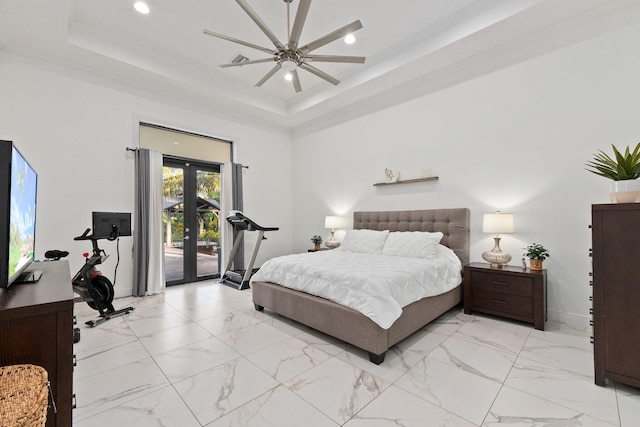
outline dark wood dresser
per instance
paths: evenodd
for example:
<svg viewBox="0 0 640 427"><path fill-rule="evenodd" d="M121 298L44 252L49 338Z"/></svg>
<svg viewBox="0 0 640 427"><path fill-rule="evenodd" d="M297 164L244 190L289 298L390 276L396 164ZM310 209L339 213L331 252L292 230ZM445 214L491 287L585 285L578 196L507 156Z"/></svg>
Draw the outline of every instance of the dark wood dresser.
<svg viewBox="0 0 640 427"><path fill-rule="evenodd" d="M15 284L7 288L0 289L0 365L31 364L41 366L47 371L57 409L57 414L50 408L48 412L46 427L67 427L72 425L73 386L72 382L73 362L73 295L69 266L67 261L33 263L28 270L42 270L43 274L38 282L33 284Z"/></svg>
<svg viewBox="0 0 640 427"><path fill-rule="evenodd" d="M640 388L640 204L604 204L592 206L592 240L593 330L595 381L597 385L604 386L606 378Z"/></svg>
<svg viewBox="0 0 640 427"><path fill-rule="evenodd" d="M464 292L464 312L469 314L475 311L532 323L536 329L544 330L546 318L546 295L547 277L546 270L534 271L520 267L505 266L501 268L491 268L489 264L477 263L472 263L464 266L463 280Z"/></svg>

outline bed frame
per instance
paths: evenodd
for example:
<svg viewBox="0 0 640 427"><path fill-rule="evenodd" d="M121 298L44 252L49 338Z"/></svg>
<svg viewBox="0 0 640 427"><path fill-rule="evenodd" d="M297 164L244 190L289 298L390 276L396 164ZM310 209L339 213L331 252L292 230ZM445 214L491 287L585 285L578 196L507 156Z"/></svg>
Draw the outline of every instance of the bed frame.
<svg viewBox="0 0 640 427"><path fill-rule="evenodd" d="M251 284L255 309L259 311L267 309L349 343L367 351L371 362L378 364L383 362L388 349L460 303L462 299L462 286L460 285L447 293L422 299L403 308L403 313L389 329L383 329L369 318L359 312L326 299L280 286L272 283L255 281ZM449 209L372 212L354 212L354 229L365 229L399 231L426 231L443 233L442 244L454 250L464 266L469 261L470 217L469 210L465 208Z"/></svg>

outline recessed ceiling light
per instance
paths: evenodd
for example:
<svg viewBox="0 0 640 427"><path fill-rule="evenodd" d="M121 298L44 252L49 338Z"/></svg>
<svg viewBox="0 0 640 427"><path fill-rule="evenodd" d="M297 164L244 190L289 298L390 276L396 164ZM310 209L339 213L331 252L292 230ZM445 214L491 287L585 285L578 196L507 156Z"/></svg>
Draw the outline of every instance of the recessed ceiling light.
<svg viewBox="0 0 640 427"><path fill-rule="evenodd" d="M292 81L293 80L293 76L291 72L287 72L284 76L284 79L288 81Z"/></svg>
<svg viewBox="0 0 640 427"><path fill-rule="evenodd" d="M355 43L356 39L354 35L350 33L345 36L344 41L347 44L351 44Z"/></svg>
<svg viewBox="0 0 640 427"><path fill-rule="evenodd" d="M134 4L134 8L137 9L135 10L142 14L147 14L151 11L150 10L148 6L145 2L139 1Z"/></svg>

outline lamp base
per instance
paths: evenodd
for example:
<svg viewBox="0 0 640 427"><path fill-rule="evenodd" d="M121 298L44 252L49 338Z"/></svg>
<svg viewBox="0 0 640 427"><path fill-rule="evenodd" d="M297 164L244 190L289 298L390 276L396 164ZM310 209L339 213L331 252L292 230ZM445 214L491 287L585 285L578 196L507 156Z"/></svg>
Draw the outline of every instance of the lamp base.
<svg viewBox="0 0 640 427"><path fill-rule="evenodd" d="M494 237L495 245L493 249L482 254L482 258L489 263L492 268L501 268L508 263L512 259L511 255L507 253L502 251L499 246L500 237Z"/></svg>
<svg viewBox="0 0 640 427"><path fill-rule="evenodd" d="M334 230L332 229L330 237L326 242L325 240L325 245L330 249L334 249L340 246L340 242L336 241L334 235Z"/></svg>
<svg viewBox="0 0 640 427"><path fill-rule="evenodd" d="M340 242L339 242L335 240L328 240L330 241L326 241L325 244L327 247L328 248L332 249L336 248L340 246Z"/></svg>

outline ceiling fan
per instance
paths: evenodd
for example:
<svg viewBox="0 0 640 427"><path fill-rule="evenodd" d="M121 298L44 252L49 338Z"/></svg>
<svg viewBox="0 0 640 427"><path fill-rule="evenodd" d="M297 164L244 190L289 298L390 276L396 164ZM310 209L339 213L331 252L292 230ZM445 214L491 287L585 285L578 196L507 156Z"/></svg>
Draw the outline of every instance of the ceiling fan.
<svg viewBox="0 0 640 427"><path fill-rule="evenodd" d="M300 0L292 28L290 24L290 5L293 0L284 0L287 5L287 18L288 42L284 45L267 26L245 0L235 0L272 42L276 49L267 48L205 29L203 33L236 43L268 53L272 57L235 63L220 64L221 68L247 65L274 61L276 65L254 86L260 87L279 70L283 69L290 74L295 91L299 93L302 89L297 71L298 68L305 70L335 85L340 84L339 80L310 64L312 62L357 63L364 63L366 57L356 56L314 55L309 53L319 48L362 28L361 22L357 20L307 44L299 47L299 40L312 0Z"/></svg>

